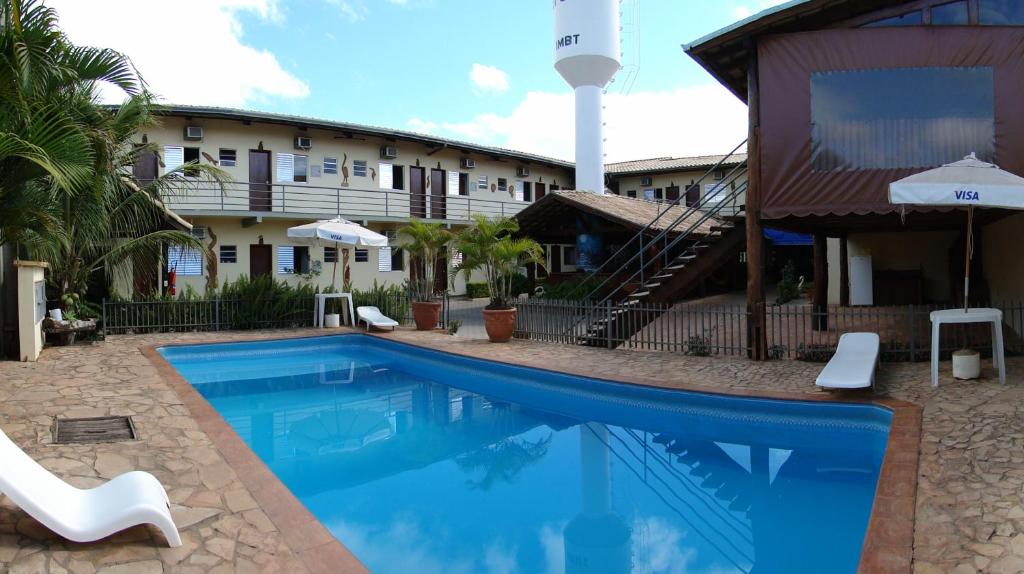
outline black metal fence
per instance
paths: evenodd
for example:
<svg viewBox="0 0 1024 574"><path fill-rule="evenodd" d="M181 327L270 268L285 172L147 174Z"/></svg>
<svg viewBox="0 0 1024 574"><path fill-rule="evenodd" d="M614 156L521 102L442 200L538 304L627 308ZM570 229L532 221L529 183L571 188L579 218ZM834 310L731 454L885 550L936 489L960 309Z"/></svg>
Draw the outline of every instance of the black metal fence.
<svg viewBox="0 0 1024 574"><path fill-rule="evenodd" d="M287 297L279 299L223 299L219 298L196 300L103 301L101 324L103 334L144 334L148 333L262 329L310 327L314 324L314 297ZM353 294L353 307L372 305L378 307L382 313L404 324L412 323L411 299L407 293L357 292ZM442 299L442 311L437 327L447 328L450 302L447 296ZM332 308L340 299L330 299L328 310Z"/></svg>
<svg viewBox="0 0 1024 574"><path fill-rule="evenodd" d="M517 302L516 337L565 344L586 344L590 346L677 352L701 356L747 356L749 352L747 334L748 312L745 305L655 304L629 305L597 304L591 302L532 299ZM931 325L929 313L949 306L923 305L860 307L830 306L822 312L806 305L770 305L766 314L769 358L823 361L831 357L841 335L846 332L867 331L880 334L882 359L888 361L921 361L930 358ZM946 325L940 332L940 352L945 356L957 349L969 347L991 355L991 331L988 324ZM1024 303L1016 302L995 306L1003 311L1005 347L1008 353L1024 353Z"/></svg>

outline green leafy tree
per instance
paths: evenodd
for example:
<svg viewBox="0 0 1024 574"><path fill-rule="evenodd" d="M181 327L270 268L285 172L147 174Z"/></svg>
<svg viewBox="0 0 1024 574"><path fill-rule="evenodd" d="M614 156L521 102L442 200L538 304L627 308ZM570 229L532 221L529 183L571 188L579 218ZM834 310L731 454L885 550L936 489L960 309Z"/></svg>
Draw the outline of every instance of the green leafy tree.
<svg viewBox="0 0 1024 574"><path fill-rule="evenodd" d="M405 246L406 251L417 260L414 266L413 278L410 282L410 288L417 301L433 301L437 296L437 287L435 281L435 276L437 265L446 251L453 238L453 234L440 223L425 222L418 219L412 219L409 224L401 229L399 233L410 240Z"/></svg>
<svg viewBox="0 0 1024 574"><path fill-rule="evenodd" d="M473 272L482 271L487 285L490 299L488 309L510 309L513 296L513 283L520 267L531 262L543 268L545 263L543 248L535 241L524 237L514 237L519 230L518 222L512 218L489 218L480 214L473 215L474 225L458 234L453 242L462 255L462 262L456 269L456 275L460 272L465 274L467 281Z"/></svg>

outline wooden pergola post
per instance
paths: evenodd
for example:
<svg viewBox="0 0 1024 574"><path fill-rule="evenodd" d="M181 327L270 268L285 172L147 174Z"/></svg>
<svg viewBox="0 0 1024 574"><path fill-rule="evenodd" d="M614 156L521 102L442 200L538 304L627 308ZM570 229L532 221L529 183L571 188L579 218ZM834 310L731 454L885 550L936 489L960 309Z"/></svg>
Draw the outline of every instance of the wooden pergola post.
<svg viewBox="0 0 1024 574"><path fill-rule="evenodd" d="M839 278L840 283L839 287L840 301L839 299L840 306L846 307L850 305L849 298L849 278L848 249L848 240L845 234L840 237L839 262L840 269Z"/></svg>
<svg viewBox="0 0 1024 574"><path fill-rule="evenodd" d="M814 330L823 331L828 329L828 305L828 276L827 253L827 239L825 235L817 232L814 236L813 258L814 272L814 295L812 303L813 318L812 323Z"/></svg>
<svg viewBox="0 0 1024 574"><path fill-rule="evenodd" d="M747 187L745 201L746 224L747 278L747 305L748 315L747 330L749 357L754 360L767 360L766 304L764 283L765 263L765 244L761 219L762 191L760 165L759 130L759 96L756 43L752 41L750 49L751 56L747 71L748 79L748 140L747 144L748 162Z"/></svg>

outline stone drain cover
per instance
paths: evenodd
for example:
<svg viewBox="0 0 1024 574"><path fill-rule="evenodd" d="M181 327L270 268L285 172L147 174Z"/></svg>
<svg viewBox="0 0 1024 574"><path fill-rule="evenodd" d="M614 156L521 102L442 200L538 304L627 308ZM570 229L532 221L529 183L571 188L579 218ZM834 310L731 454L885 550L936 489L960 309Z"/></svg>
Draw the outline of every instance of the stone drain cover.
<svg viewBox="0 0 1024 574"><path fill-rule="evenodd" d="M130 416L103 417L67 419L55 418L53 431L55 444L80 444L103 443L134 440L137 438L133 422Z"/></svg>

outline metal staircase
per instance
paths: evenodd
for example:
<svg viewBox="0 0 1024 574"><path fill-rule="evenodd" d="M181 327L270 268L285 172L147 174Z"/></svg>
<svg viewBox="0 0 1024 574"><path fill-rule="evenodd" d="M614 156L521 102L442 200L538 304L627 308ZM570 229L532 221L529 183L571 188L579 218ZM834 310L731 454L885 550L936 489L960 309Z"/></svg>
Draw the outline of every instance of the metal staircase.
<svg viewBox="0 0 1024 574"><path fill-rule="evenodd" d="M591 308L574 328L579 335L576 342L583 345L615 347L658 317L663 306L644 307L645 304L667 304L679 300L742 249L745 242L744 219L738 215L743 209L735 207L746 189L746 160L733 167L716 182L719 190L716 194L702 197L693 205L680 205L685 196L668 203L667 208L609 257L603 265L589 274L581 285L593 287L581 298L592 303ZM699 186L714 175L745 144L744 140L692 185Z"/></svg>

